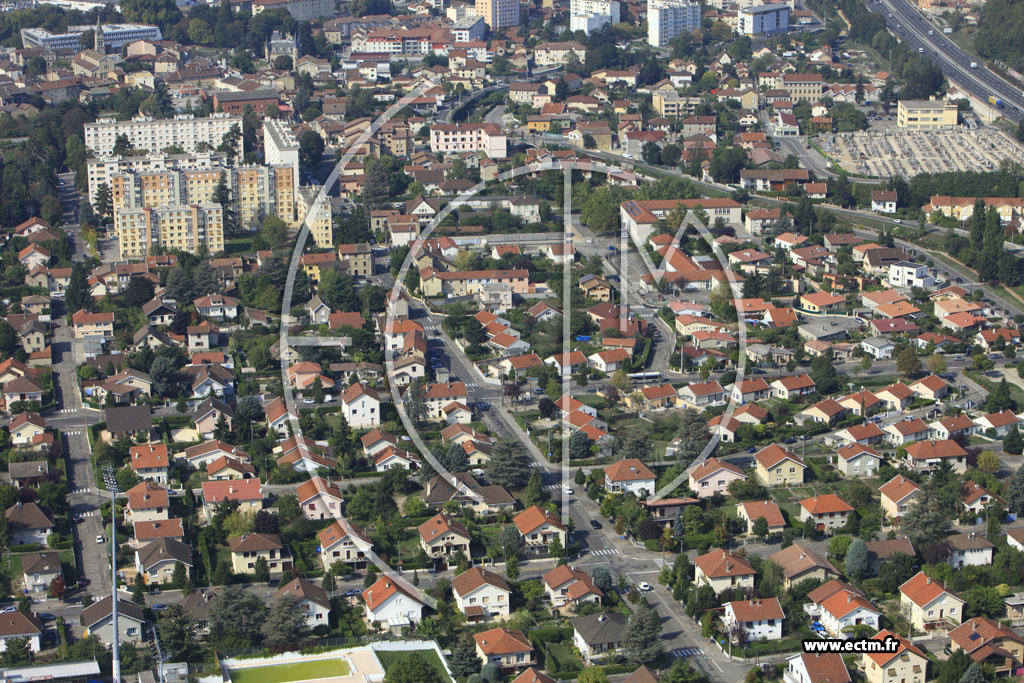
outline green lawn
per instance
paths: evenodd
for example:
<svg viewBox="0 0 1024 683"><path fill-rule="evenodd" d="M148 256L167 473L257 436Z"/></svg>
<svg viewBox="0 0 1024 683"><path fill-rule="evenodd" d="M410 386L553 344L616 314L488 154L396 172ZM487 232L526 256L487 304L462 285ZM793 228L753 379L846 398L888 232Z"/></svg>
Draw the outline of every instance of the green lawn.
<svg viewBox="0 0 1024 683"><path fill-rule="evenodd" d="M386 674L387 670L400 660L412 654L417 654L424 658L442 677L447 683L451 683L451 679L448 675L444 665L441 661L435 650L429 650L393 651L376 651L375 653L383 668Z"/></svg>
<svg viewBox="0 0 1024 683"><path fill-rule="evenodd" d="M230 670L230 678L233 683L288 683L292 681L300 681L349 675L349 667L342 658L336 659L307 661L267 666L255 666L249 668Z"/></svg>

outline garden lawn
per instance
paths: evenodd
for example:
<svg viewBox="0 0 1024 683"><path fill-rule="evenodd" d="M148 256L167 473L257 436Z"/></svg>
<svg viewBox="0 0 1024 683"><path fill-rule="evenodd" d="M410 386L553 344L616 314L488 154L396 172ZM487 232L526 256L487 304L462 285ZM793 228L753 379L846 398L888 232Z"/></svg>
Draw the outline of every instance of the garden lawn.
<svg viewBox="0 0 1024 683"><path fill-rule="evenodd" d="M448 683L452 683L443 664L434 650L426 650L394 651L376 651L375 653L383 668L386 674L387 670L400 660L412 654L418 654L422 657L434 668L438 671L444 681Z"/></svg>
<svg viewBox="0 0 1024 683"><path fill-rule="evenodd" d="M317 660L289 663L230 670L230 678L233 683L287 683L294 681L331 678L349 675L349 668L346 662L340 658L335 659Z"/></svg>

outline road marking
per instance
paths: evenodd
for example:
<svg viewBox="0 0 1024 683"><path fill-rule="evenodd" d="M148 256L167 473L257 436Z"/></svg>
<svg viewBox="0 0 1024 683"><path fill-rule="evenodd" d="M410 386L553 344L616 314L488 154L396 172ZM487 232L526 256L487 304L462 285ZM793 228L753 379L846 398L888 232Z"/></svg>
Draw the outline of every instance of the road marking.
<svg viewBox="0 0 1024 683"><path fill-rule="evenodd" d="M591 549L590 552L593 555L604 555L621 554L621 550L614 548L605 548L601 549Z"/></svg>
<svg viewBox="0 0 1024 683"><path fill-rule="evenodd" d="M701 648L697 647L686 647L682 648L673 649L669 654L674 658L687 658L699 654L703 654Z"/></svg>

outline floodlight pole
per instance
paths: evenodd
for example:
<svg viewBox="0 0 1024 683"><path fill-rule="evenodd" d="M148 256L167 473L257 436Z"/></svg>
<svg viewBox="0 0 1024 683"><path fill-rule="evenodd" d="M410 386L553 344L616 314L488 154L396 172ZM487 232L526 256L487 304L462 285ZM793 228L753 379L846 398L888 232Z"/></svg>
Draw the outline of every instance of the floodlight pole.
<svg viewBox="0 0 1024 683"><path fill-rule="evenodd" d="M121 683L119 652L119 641L117 595L116 543L116 498L118 487L114 470L110 467L103 467L103 481L111 495L112 504L111 509L111 570L112 590L111 595L113 636L112 651L112 678L115 683Z"/></svg>

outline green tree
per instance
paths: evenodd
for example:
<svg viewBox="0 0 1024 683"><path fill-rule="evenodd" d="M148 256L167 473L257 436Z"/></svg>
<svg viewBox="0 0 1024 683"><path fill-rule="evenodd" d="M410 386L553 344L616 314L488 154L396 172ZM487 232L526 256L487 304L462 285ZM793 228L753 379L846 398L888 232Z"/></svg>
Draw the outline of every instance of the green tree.
<svg viewBox="0 0 1024 683"><path fill-rule="evenodd" d="M1004 451L1008 454L1017 455L1021 454L1024 449L1024 441L1019 430L1016 425L1013 425L1004 437L1003 442Z"/></svg>
<svg viewBox="0 0 1024 683"><path fill-rule="evenodd" d="M502 438L494 445L490 459L485 466L485 472L487 479L490 483L499 485L509 489L521 489L527 482L530 475L532 460L520 442L514 439Z"/></svg>
<svg viewBox="0 0 1024 683"><path fill-rule="evenodd" d="M1019 515L1024 514L1024 464L1014 472L1007 484L1006 492L1004 497L1007 503L1008 511Z"/></svg>
<svg viewBox="0 0 1024 683"><path fill-rule="evenodd" d="M309 167L315 167L320 161L325 148L324 142L320 135L314 131L310 130L302 134L299 140L299 153L301 162Z"/></svg>
<svg viewBox="0 0 1024 683"><path fill-rule="evenodd" d="M851 544L846 554L845 569L847 576L854 580L859 580L865 577L869 571L869 553L865 542L861 539L857 537Z"/></svg>
<svg viewBox="0 0 1024 683"><path fill-rule="evenodd" d="M237 215L232 198L232 192L228 186L225 172L222 171L219 176L218 181L211 198L212 202L218 204L221 208L222 212L222 220L225 236L229 237L235 235L239 230Z"/></svg>
<svg viewBox="0 0 1024 683"><path fill-rule="evenodd" d="M637 605L628 620L622 636L623 653L627 660L635 664L651 664L660 658L662 654L662 647L660 639L661 623L657 613L642 599Z"/></svg>
<svg viewBox="0 0 1024 683"><path fill-rule="evenodd" d="M456 678L461 679L475 674L479 674L481 669L481 662L476 653L475 643L471 638L463 637L457 641L451 650L451 654L448 658L449 667Z"/></svg>
<svg viewBox="0 0 1024 683"><path fill-rule="evenodd" d="M385 683L443 683L443 678L438 670L419 654L414 652L397 660L385 674Z"/></svg>
<svg viewBox="0 0 1024 683"><path fill-rule="evenodd" d="M272 249L278 248L284 245L288 239L288 228L286 223L280 218L273 214L269 214L263 218L260 234L263 238Z"/></svg>
<svg viewBox="0 0 1024 683"><path fill-rule="evenodd" d="M981 667L977 662L972 662L959 680L959 683L987 683L988 680Z"/></svg>
<svg viewBox="0 0 1024 683"><path fill-rule="evenodd" d="M283 595L277 598L270 609L262 628L266 643L270 645L281 645L295 642L304 637L308 630L303 610L299 608L299 600L297 596L291 595Z"/></svg>
<svg viewBox="0 0 1024 683"><path fill-rule="evenodd" d="M180 604L170 604L167 609L159 611L156 622L161 645L165 652L175 661L192 656L196 644L194 636L195 624L190 615Z"/></svg>
<svg viewBox="0 0 1024 683"><path fill-rule="evenodd" d="M532 469L524 494L524 500L529 505L538 505L544 502L547 498L545 491L543 489L541 476L539 469Z"/></svg>
<svg viewBox="0 0 1024 683"><path fill-rule="evenodd" d="M763 542L767 537L769 533L769 526L765 517L758 517L754 522L752 526L752 533Z"/></svg>
<svg viewBox="0 0 1024 683"><path fill-rule="evenodd" d="M32 652L30 648L29 641L27 637L8 638L5 643L5 648L0 655L0 665L6 668L12 668L28 666L32 664Z"/></svg>
<svg viewBox="0 0 1024 683"><path fill-rule="evenodd" d="M985 409L989 412L1001 412L1005 410L1016 410L1016 403L1011 396L1009 386L1005 378L1004 378L989 395L985 404Z"/></svg>
<svg viewBox="0 0 1024 683"><path fill-rule="evenodd" d="M598 566L591 571L591 577L594 585L607 594L613 589L613 582L609 571L606 567Z"/></svg>
<svg viewBox="0 0 1024 683"><path fill-rule="evenodd" d="M556 535L548 545L548 551L551 556L557 560L560 565L565 563L566 556L566 552L559 538Z"/></svg>
<svg viewBox="0 0 1024 683"><path fill-rule="evenodd" d="M255 646L262 642L262 625L265 619L266 607L261 599L238 584L224 586L218 590L216 597L211 601L208 614L208 620L211 638L214 642L227 638L250 643L250 647Z"/></svg>
<svg viewBox="0 0 1024 683"><path fill-rule="evenodd" d="M978 455L977 464L978 469L982 471L991 474L999 471L1000 465L999 457L994 451L988 450L984 450Z"/></svg>
<svg viewBox="0 0 1024 683"><path fill-rule="evenodd" d="M104 182L97 185L96 192L93 199L93 205L96 213L103 221L107 222L111 221L113 206L112 191L108 184Z"/></svg>
<svg viewBox="0 0 1024 683"><path fill-rule="evenodd" d="M909 377L918 374L921 370L921 363L916 349L912 346L907 346L897 355L897 368L902 375Z"/></svg>
<svg viewBox="0 0 1024 683"><path fill-rule="evenodd" d="M181 17L181 12L173 0L125 0L121 4L121 13L125 21L131 23L158 25L165 34L170 34L173 25L177 23Z"/></svg>
<svg viewBox="0 0 1024 683"><path fill-rule="evenodd" d="M851 536L843 534L844 535L838 535L832 538L829 543L828 550L829 554L836 558L839 562L843 561L850 546L853 540Z"/></svg>

